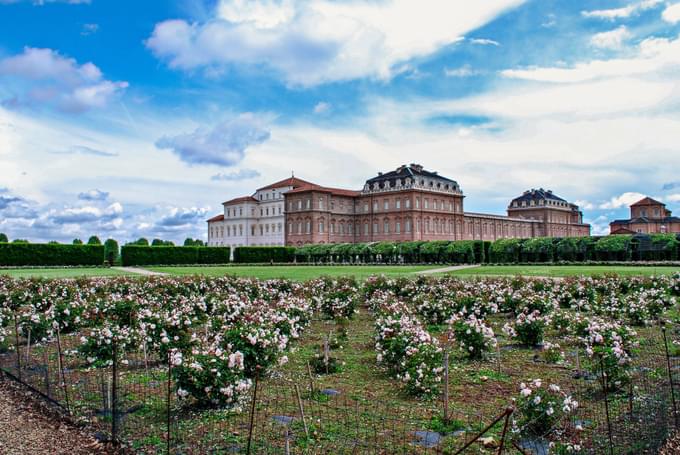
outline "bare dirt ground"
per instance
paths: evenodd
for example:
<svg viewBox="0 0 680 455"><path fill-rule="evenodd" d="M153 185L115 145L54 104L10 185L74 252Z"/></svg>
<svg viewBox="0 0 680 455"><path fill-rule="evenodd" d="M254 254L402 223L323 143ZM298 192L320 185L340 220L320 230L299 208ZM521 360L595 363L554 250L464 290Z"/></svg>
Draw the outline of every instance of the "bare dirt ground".
<svg viewBox="0 0 680 455"><path fill-rule="evenodd" d="M43 454L104 454L111 453L84 430L71 423L51 405L47 403L37 395L0 374L0 454L4 455Z"/></svg>
<svg viewBox="0 0 680 455"><path fill-rule="evenodd" d="M669 439L659 452L659 455L675 455L680 454L680 432L676 432L673 436L669 438Z"/></svg>

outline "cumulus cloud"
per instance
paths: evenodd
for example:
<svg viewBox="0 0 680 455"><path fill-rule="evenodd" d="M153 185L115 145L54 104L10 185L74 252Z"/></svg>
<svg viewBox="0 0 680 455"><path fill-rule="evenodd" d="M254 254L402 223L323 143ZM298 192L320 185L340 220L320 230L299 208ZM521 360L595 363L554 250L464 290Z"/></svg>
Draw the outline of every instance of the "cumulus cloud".
<svg viewBox="0 0 680 455"><path fill-rule="evenodd" d="M314 108L314 113L317 114L323 114L328 112L331 108L331 104L327 102L322 101L318 103L317 103Z"/></svg>
<svg viewBox="0 0 680 455"><path fill-rule="evenodd" d="M592 202L585 200L576 200L574 203L579 206L580 209L585 210L591 210L595 208L595 206Z"/></svg>
<svg viewBox="0 0 680 455"><path fill-rule="evenodd" d="M629 39L632 35L625 26L621 26L613 30L599 33L592 36L590 42L592 46L603 49L610 49L614 50L621 49L625 41Z"/></svg>
<svg viewBox="0 0 680 455"><path fill-rule="evenodd" d="M0 59L0 80L21 82L15 89L19 93L12 99L4 103L8 105L54 104L58 109L66 112L79 113L90 109L105 107L110 100L128 87L128 83L123 81L114 82L104 79L101 70L91 62L80 64L74 59L66 57L51 49L25 47L23 53Z"/></svg>
<svg viewBox="0 0 680 455"><path fill-rule="evenodd" d="M245 180L255 178L261 175L257 170L249 169L240 169L240 170L227 173L219 173L215 175L211 176L211 180L216 181L234 181Z"/></svg>
<svg viewBox="0 0 680 455"><path fill-rule="evenodd" d="M677 194L671 194L666 196L665 199L666 200L670 202L680 202L680 194L676 193Z"/></svg>
<svg viewBox="0 0 680 455"><path fill-rule="evenodd" d="M8 207L12 204L18 202L22 201L22 199L17 197L11 196L0 195L0 210L6 209Z"/></svg>
<svg viewBox="0 0 680 455"><path fill-rule="evenodd" d="M88 201L104 201L109 197L109 193L97 189L93 189L88 191L79 193L78 195L78 199Z"/></svg>
<svg viewBox="0 0 680 455"><path fill-rule="evenodd" d="M612 197L610 200L599 205L599 209L618 209L623 207L627 207L640 200L646 196L642 194L635 192L626 192L620 195Z"/></svg>
<svg viewBox="0 0 680 455"><path fill-rule="evenodd" d="M203 220L208 213L208 208L198 208L194 207L190 208L184 208L172 207L168 213L160 218L156 224L158 227L171 228L182 228L186 226L191 226Z"/></svg>
<svg viewBox="0 0 680 455"><path fill-rule="evenodd" d="M308 86L329 82L368 77L387 79L395 74L399 65L413 58L428 55L443 47L461 40L464 34L492 20L500 14L521 4L524 0L490 0L483 2L453 2L449 0L432 0L427 7L409 0L338 2L315 0L296 3L284 0L223 0L218 3L216 18L205 23L192 23L182 20L168 20L157 24L146 45L157 57L166 61L173 68L188 70L203 68L209 70L235 64L266 65L279 74L290 84Z"/></svg>
<svg viewBox="0 0 680 455"><path fill-rule="evenodd" d="M664 10L662 14L662 18L666 21L673 24L680 22L680 3L676 3L671 5L670 5Z"/></svg>
<svg viewBox="0 0 680 455"><path fill-rule="evenodd" d="M639 14L644 11L654 8L662 4L664 0L644 0L638 2L632 3L624 7L610 9L583 11L581 13L584 17L608 20L613 20L627 18Z"/></svg>
<svg viewBox="0 0 680 455"><path fill-rule="evenodd" d="M95 206L87 206L66 208L62 210L51 213L50 219L55 223L60 224L72 224L85 223L97 221L111 221L119 217L124 212L121 203L115 202L103 209Z"/></svg>
<svg viewBox="0 0 680 455"><path fill-rule="evenodd" d="M603 78L634 76L677 70L680 65L680 36L673 39L661 38L648 38L639 43L632 57L603 60L595 60L579 63L571 67L535 67L520 69L510 69L502 71L503 76L511 78L548 82L571 83Z"/></svg>
<svg viewBox="0 0 680 455"><path fill-rule="evenodd" d="M238 117L218 124L211 129L201 127L191 133L162 137L156 142L156 146L161 149L169 149L183 161L190 164L202 164L228 166L236 165L243 159L247 148L267 141L270 137L270 133L259 120L250 114L243 114Z"/></svg>

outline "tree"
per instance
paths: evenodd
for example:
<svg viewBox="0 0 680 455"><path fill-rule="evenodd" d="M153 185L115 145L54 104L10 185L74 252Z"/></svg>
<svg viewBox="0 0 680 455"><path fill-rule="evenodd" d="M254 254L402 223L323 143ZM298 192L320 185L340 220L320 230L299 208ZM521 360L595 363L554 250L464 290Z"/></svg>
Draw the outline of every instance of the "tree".
<svg viewBox="0 0 680 455"><path fill-rule="evenodd" d="M111 265L113 265L117 259L119 254L119 246L116 240L110 238L105 241L104 245L105 253L105 260Z"/></svg>
<svg viewBox="0 0 680 455"><path fill-rule="evenodd" d="M73 239L72 244L75 245L82 245L83 243L84 242L80 239L78 238L74 238L76 239Z"/></svg>
<svg viewBox="0 0 680 455"><path fill-rule="evenodd" d="M135 241L131 242L131 245L148 246L149 246L149 243L147 239L142 237Z"/></svg>
<svg viewBox="0 0 680 455"><path fill-rule="evenodd" d="M0 233L0 243L8 243L9 241L9 240L6 234L2 233Z"/></svg>
<svg viewBox="0 0 680 455"><path fill-rule="evenodd" d="M21 244L27 244L30 242L26 239L16 239L12 241L12 243Z"/></svg>
<svg viewBox="0 0 680 455"><path fill-rule="evenodd" d="M201 240L200 239L186 238L183 244L185 246L204 246L204 242Z"/></svg>
<svg viewBox="0 0 680 455"><path fill-rule="evenodd" d="M165 241L157 238L152 241L151 246L174 246L174 243L171 241Z"/></svg>
<svg viewBox="0 0 680 455"><path fill-rule="evenodd" d="M93 235L88 240L88 245L101 245L101 241L98 237Z"/></svg>
<svg viewBox="0 0 680 455"><path fill-rule="evenodd" d="M56 245L60 243L59 242L54 240L50 241L49 240L48 244L52 245Z"/></svg>

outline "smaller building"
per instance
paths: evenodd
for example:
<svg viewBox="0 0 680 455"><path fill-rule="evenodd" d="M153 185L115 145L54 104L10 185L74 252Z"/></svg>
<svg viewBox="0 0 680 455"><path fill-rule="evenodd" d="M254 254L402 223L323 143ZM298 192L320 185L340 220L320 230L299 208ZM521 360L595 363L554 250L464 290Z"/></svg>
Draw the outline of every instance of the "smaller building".
<svg viewBox="0 0 680 455"><path fill-rule="evenodd" d="M673 217L671 211L667 209L665 204L650 197L646 197L630 206L630 218L626 219L616 220L610 223L610 234L632 234L643 233L647 234L664 233L680 233L680 217Z"/></svg>

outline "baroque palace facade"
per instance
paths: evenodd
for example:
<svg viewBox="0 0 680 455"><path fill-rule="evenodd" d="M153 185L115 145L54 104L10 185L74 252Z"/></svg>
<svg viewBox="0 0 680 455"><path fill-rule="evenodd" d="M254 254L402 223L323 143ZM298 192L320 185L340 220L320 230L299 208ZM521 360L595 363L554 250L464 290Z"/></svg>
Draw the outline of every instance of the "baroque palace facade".
<svg viewBox="0 0 680 455"><path fill-rule="evenodd" d="M283 245L298 246L311 243L353 243L383 241L443 240L490 240L512 238L586 236L590 234L590 225L583 223L580 209L546 189L529 190L511 201L507 209L507 216L464 212L464 194L457 182L424 169L419 164L409 164L367 180L362 190L358 191L325 187L293 177L257 190L255 195L224 202L225 213L209 220L209 245L239 246L244 245ZM266 216L268 206L275 206L273 215Z"/></svg>

